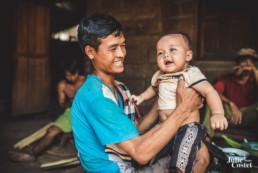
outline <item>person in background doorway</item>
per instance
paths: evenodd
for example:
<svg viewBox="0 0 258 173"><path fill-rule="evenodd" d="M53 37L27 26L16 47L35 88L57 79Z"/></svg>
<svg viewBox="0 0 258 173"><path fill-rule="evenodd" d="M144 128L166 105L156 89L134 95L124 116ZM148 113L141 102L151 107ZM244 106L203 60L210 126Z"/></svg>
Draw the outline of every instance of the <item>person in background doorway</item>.
<svg viewBox="0 0 258 173"><path fill-rule="evenodd" d="M225 112L225 116L228 121L230 126L237 127L253 126L257 126L257 116L258 102L257 98L258 90L258 71L256 67L255 63L258 59L257 54L255 50L251 48L243 48L239 50L235 59L236 65L232 68L234 69L233 73L227 74L221 77L215 82L214 87L218 92L222 100ZM205 110L203 123L207 130L210 137L214 137L214 131L211 127L209 120L210 120L210 111L207 107Z"/></svg>
<svg viewBox="0 0 258 173"><path fill-rule="evenodd" d="M66 109L52 124L47 130L46 133L39 142L35 145L27 152L10 151L8 154L9 159L13 161L21 162L25 162L34 161L38 155L42 153L45 149L51 145L57 135L64 133L65 136L72 133L71 121L70 120L70 108L75 95L77 91L85 80L85 76L79 74L79 67L78 60L74 59L70 59L64 63L64 74L65 78L58 83L57 87L58 99L59 105ZM60 145L64 144L64 140L61 140Z"/></svg>

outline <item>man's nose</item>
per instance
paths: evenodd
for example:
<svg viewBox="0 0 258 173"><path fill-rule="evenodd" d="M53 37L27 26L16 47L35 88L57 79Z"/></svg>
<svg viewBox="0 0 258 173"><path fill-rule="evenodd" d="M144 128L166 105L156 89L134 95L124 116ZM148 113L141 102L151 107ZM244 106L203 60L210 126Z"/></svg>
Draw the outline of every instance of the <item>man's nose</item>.
<svg viewBox="0 0 258 173"><path fill-rule="evenodd" d="M115 53L117 54L115 54L117 58L118 57L125 57L126 54L126 50L123 48L122 47L118 47Z"/></svg>

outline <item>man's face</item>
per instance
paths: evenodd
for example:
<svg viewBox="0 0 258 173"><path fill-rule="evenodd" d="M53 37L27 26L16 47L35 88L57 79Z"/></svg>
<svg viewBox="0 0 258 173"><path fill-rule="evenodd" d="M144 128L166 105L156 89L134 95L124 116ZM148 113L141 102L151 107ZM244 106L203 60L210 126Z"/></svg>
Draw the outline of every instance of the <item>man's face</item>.
<svg viewBox="0 0 258 173"><path fill-rule="evenodd" d="M125 40L124 36L122 33L120 36L116 36L113 34L107 37L103 39L102 38L97 53L94 49L93 53L93 57L94 57L92 60L96 70L106 74L115 74L120 73L124 71L124 59L126 55Z"/></svg>
<svg viewBox="0 0 258 173"><path fill-rule="evenodd" d="M237 71L237 74L242 75L247 75L251 74L254 67L255 67L254 60L253 62L252 58L247 58L243 60L239 63Z"/></svg>
<svg viewBox="0 0 258 173"><path fill-rule="evenodd" d="M163 37L158 41L157 46L157 64L160 70L166 73L172 73L181 71L188 66L188 61L190 61L192 57L192 51L190 51L186 43L180 34L171 34L173 35L168 35Z"/></svg>
<svg viewBox="0 0 258 173"><path fill-rule="evenodd" d="M79 76L78 70L77 72L73 74L66 70L65 72L65 76L68 82L71 83L75 83L77 80Z"/></svg>

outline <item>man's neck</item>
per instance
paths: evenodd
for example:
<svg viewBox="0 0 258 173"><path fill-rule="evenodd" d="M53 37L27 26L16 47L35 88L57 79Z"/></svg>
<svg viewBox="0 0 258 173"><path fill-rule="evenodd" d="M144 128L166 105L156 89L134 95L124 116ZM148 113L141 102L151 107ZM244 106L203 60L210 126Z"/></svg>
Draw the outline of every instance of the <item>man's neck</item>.
<svg viewBox="0 0 258 173"><path fill-rule="evenodd" d="M66 83L70 85L74 85L77 81L73 82L69 81L70 80L65 79Z"/></svg>
<svg viewBox="0 0 258 173"><path fill-rule="evenodd" d="M113 89L114 89L114 75L110 74L102 73L104 72L99 72L96 71L92 73L97 76L100 80Z"/></svg>

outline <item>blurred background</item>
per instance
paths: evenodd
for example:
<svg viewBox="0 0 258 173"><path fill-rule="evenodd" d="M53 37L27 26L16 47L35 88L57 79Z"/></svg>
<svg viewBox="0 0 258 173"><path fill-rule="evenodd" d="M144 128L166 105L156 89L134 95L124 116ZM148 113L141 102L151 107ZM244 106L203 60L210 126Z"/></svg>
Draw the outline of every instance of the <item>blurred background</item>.
<svg viewBox="0 0 258 173"><path fill-rule="evenodd" d="M219 76L232 70L233 61L237 51L243 47L250 47L258 51L258 14L255 0L163 0L59 0L15 0L6 2L2 7L0 18L1 22L0 33L1 37L0 66L0 116L5 119L47 112L51 112L57 103L56 96L56 84L64 76L60 67L63 59L72 57L81 59L85 63L84 68L87 73L89 63L83 56L77 42L76 32L79 21L84 17L95 12L101 12L111 14L121 22L124 27L127 43L127 54L125 65L125 72L117 78L127 84L133 94L138 94L148 86L152 75L157 69L156 65L155 44L159 37L166 33L174 31L182 31L188 33L193 43L194 58L192 63L198 66L208 78L211 83ZM142 105L141 109L145 112L151 101Z"/></svg>

